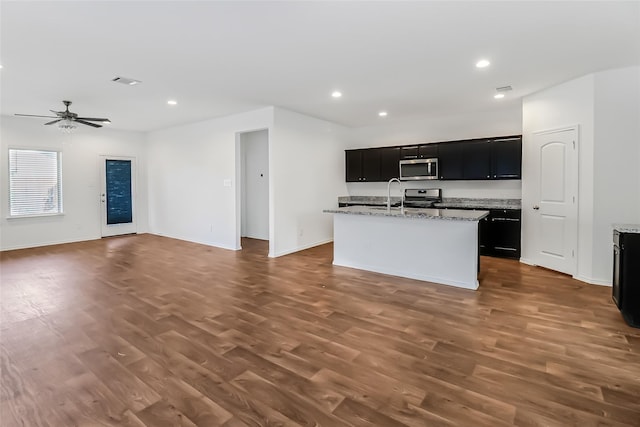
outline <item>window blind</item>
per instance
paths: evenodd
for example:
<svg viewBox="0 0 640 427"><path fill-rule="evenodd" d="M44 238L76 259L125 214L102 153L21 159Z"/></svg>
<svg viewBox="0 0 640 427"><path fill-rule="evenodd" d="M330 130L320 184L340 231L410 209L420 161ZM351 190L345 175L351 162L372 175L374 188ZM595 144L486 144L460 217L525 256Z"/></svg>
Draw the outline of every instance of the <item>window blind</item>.
<svg viewBox="0 0 640 427"><path fill-rule="evenodd" d="M29 216L62 213L61 162L61 153L57 151L9 149L9 168L10 172L9 185L10 216Z"/></svg>

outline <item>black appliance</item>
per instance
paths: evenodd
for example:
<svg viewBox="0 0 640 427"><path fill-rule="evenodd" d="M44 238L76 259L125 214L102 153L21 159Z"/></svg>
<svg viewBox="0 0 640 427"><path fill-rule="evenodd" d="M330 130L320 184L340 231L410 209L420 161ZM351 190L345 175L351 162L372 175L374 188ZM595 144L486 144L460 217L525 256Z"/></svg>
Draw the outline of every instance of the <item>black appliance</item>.
<svg viewBox="0 0 640 427"><path fill-rule="evenodd" d="M442 201L442 190L438 188L432 189L405 189L404 196L404 206L412 208L432 208L434 204Z"/></svg>
<svg viewBox="0 0 640 427"><path fill-rule="evenodd" d="M640 233L633 233L621 232L616 230L613 235L614 245L613 288L613 300L621 312L623 317L627 324L633 327L640 328Z"/></svg>

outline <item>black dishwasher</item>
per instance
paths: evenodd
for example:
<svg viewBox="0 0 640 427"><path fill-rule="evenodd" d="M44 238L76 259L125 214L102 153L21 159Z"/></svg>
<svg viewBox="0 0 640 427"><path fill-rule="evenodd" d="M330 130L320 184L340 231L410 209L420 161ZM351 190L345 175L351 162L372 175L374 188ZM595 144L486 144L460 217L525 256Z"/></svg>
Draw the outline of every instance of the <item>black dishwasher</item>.
<svg viewBox="0 0 640 427"><path fill-rule="evenodd" d="M621 312L626 323L633 327L640 328L640 233L630 233L620 232L616 230L613 237L614 243L613 289L613 300Z"/></svg>

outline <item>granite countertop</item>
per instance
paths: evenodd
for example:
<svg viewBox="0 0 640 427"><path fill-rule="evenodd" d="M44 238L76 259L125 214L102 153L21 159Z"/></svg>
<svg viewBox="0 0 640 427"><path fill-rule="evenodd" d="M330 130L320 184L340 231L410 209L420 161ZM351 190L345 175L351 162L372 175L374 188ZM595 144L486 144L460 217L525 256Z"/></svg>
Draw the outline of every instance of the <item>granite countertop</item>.
<svg viewBox="0 0 640 427"><path fill-rule="evenodd" d="M471 198L443 198L442 203L436 203L433 207L440 208L481 209L521 209L521 199L497 199L485 198L481 199ZM377 205L386 206L387 200L386 196L342 196L338 198L338 203L357 203L375 206ZM400 197L391 197L391 204L400 204Z"/></svg>
<svg viewBox="0 0 640 427"><path fill-rule="evenodd" d="M613 229L621 233L640 233L640 224L613 224Z"/></svg>
<svg viewBox="0 0 640 427"><path fill-rule="evenodd" d="M441 209L406 208L402 210L399 208L393 208L389 211L384 207L358 206L351 206L332 209L327 209L322 212L326 213L360 215L410 218L423 219L457 220L460 221L477 221L489 215L489 211L471 210Z"/></svg>
<svg viewBox="0 0 640 427"><path fill-rule="evenodd" d="M478 209L521 209L521 199L493 199L487 198L483 199L467 198L443 198L443 202L434 204L435 207Z"/></svg>

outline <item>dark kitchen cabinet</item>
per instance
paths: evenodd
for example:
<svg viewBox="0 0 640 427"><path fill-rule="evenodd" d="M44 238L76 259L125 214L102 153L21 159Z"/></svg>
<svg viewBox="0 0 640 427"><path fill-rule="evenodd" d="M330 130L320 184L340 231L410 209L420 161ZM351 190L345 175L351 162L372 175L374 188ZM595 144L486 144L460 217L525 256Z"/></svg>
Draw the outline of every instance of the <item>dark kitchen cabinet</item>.
<svg viewBox="0 0 640 427"><path fill-rule="evenodd" d="M358 150L346 150L345 161L346 181L349 182L380 181L381 164L380 159L381 159L380 154L381 149L360 149Z"/></svg>
<svg viewBox="0 0 640 427"><path fill-rule="evenodd" d="M387 147L380 149L380 180L385 182L390 180L391 178L395 178L399 177L399 166L400 154L401 150L400 147Z"/></svg>
<svg viewBox="0 0 640 427"><path fill-rule="evenodd" d="M417 159L419 154L419 147L417 146L404 146L400 147L400 160L410 160Z"/></svg>
<svg viewBox="0 0 640 427"><path fill-rule="evenodd" d="M463 147L463 179L468 180L486 180L491 178L491 167L492 163L491 150L491 144L490 140L479 140L477 141L469 141L461 143Z"/></svg>
<svg viewBox="0 0 640 427"><path fill-rule="evenodd" d="M345 158L346 182L355 182L362 181L362 150L347 150Z"/></svg>
<svg viewBox="0 0 640 427"><path fill-rule="evenodd" d="M640 263L637 262L640 258L640 233L632 233L620 232L616 230L613 237L614 242L613 289L613 300L621 312L624 319L628 325L638 328L640 328Z"/></svg>
<svg viewBox="0 0 640 427"><path fill-rule="evenodd" d="M491 179L521 179L522 149L522 136L516 136L510 137L493 139L490 145L491 149Z"/></svg>
<svg viewBox="0 0 640 427"><path fill-rule="evenodd" d="M422 159L437 158L438 156L438 144L433 143L435 144L430 144L420 145L418 148L418 158Z"/></svg>
<svg viewBox="0 0 640 427"><path fill-rule="evenodd" d="M463 179L463 169L464 143L460 142L451 142L449 143L442 143L438 144L438 163L440 178L442 180L459 180Z"/></svg>
<svg viewBox="0 0 640 427"><path fill-rule="evenodd" d="M488 237L487 241L488 249L488 255L519 259L521 250L521 210L509 209L503 210L491 210L488 219Z"/></svg>

